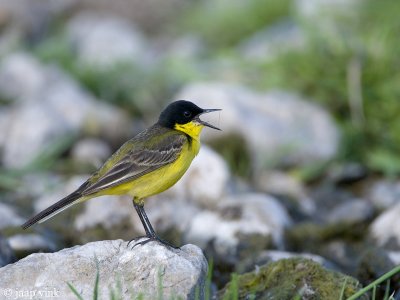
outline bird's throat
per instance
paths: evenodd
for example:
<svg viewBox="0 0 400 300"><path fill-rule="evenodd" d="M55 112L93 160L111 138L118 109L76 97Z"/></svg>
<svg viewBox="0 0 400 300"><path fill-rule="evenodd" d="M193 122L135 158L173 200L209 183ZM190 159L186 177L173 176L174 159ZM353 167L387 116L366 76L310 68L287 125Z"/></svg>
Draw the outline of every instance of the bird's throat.
<svg viewBox="0 0 400 300"><path fill-rule="evenodd" d="M175 129L184 133L188 135L192 138L196 140L199 140L199 137L202 130L204 126L201 124L193 121L185 124L175 124L174 129Z"/></svg>

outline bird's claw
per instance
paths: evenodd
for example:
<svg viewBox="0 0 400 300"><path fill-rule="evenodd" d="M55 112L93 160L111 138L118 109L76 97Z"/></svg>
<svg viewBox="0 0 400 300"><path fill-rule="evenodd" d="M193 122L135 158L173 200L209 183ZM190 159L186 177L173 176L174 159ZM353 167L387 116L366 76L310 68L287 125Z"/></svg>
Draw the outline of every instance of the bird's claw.
<svg viewBox="0 0 400 300"><path fill-rule="evenodd" d="M149 237L147 236L142 238L146 238L145 240L137 242L135 242L131 249L132 251L136 246L141 245L141 246L147 244L148 242L155 241L167 247L180 250L180 247L177 247L161 239L157 236L149 236L151 237ZM134 239L133 239L128 242L127 247L129 247L129 244L134 241L138 239L138 238Z"/></svg>

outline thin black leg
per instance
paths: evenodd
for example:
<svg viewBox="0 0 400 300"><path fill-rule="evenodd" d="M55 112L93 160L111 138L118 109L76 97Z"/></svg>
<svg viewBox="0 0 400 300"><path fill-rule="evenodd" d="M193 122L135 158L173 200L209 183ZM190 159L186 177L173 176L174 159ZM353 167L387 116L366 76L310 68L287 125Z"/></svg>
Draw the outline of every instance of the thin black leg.
<svg viewBox="0 0 400 300"><path fill-rule="evenodd" d="M143 206L138 206L138 209L140 212L144 221L148 227L148 229L150 234L149 238L150 236L154 237L157 237L156 233L151 224L151 223L148 218Z"/></svg>
<svg viewBox="0 0 400 300"><path fill-rule="evenodd" d="M153 236L154 231L151 225L148 221L147 215L144 219L143 212L143 207L134 203L134 207L138 215L145 230L146 234L146 236L150 238L151 237Z"/></svg>
<svg viewBox="0 0 400 300"><path fill-rule="evenodd" d="M158 237L150 222L144 209L143 205L139 205L134 202L133 203L133 204L138 215L141 221L146 233L146 239L144 241L138 242L133 245L132 249L138 245L143 245L151 241L157 241L162 244L176 249L181 249L178 247L176 247L163 240ZM133 239L129 241L127 247L130 243L136 239Z"/></svg>

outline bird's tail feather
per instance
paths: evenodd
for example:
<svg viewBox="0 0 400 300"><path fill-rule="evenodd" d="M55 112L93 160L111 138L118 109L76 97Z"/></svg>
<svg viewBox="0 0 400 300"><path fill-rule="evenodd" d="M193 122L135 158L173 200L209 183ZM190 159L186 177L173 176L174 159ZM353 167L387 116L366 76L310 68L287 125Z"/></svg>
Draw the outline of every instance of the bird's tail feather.
<svg viewBox="0 0 400 300"><path fill-rule="evenodd" d="M73 192L73 193L67 196L39 213L27 221L23 224L20 226L24 229L26 229L36 223L41 223L49 219L55 215L66 209L74 204L78 203L81 197L82 197L81 193L77 192Z"/></svg>

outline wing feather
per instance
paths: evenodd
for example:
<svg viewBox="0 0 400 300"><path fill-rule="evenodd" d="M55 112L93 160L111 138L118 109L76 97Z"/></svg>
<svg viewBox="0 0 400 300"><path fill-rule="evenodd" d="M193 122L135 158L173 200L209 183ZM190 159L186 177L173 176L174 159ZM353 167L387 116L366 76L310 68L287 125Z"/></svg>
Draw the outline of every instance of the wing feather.
<svg viewBox="0 0 400 300"><path fill-rule="evenodd" d="M183 134L171 134L160 140L154 143L139 144L125 153L120 160L110 167L104 172L100 169L98 173L102 174L101 176L97 175L93 176L93 181L81 192L85 195L89 195L133 180L160 168L175 161L178 157L187 139Z"/></svg>

